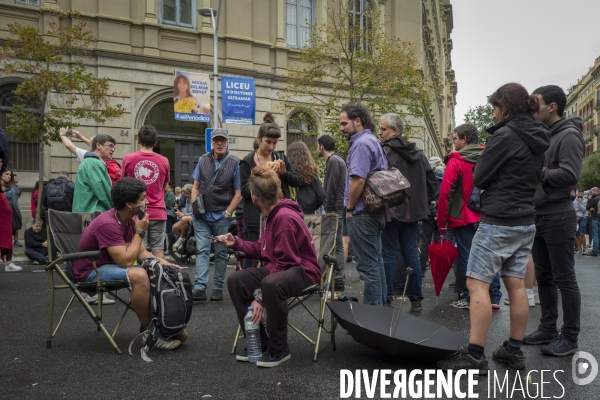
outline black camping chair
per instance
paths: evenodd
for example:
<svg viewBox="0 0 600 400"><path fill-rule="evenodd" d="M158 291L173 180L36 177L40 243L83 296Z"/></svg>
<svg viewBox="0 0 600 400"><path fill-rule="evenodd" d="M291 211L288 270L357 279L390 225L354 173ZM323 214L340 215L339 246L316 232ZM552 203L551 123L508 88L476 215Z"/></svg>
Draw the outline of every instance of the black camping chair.
<svg viewBox="0 0 600 400"><path fill-rule="evenodd" d="M50 261L45 270L49 272L50 286L50 300L47 345L50 349L52 339L57 333L74 300L77 299L86 310L98 328L105 336L118 354L123 354L113 339L117 332L128 310L133 309L128 300L124 300L117 295L117 289L130 289L128 282L120 281L101 281L96 266L96 261L101 255L101 251L77 252L80 240L84 230L99 213L71 213L52 210L48 210L47 216L48 242L48 249L54 244L61 253L61 257ZM103 297L105 293L111 295L116 300L125 305L125 309L111 335L102 322ZM88 283L81 283L76 281L73 274L74 262L81 259L91 259L98 278L96 282ZM59 289L70 289L73 294L62 314L56 328L53 329L53 322L55 298L55 292ZM98 307L96 313L82 295L81 291L98 293ZM55 284L55 274L61 278L64 284ZM61 269L59 263L66 262L66 270Z"/></svg>
<svg viewBox="0 0 600 400"><path fill-rule="evenodd" d="M306 340L314 346L313 361L317 361L322 330L332 335L334 322L333 314L331 318L331 324L329 330L325 325L325 319L326 303L334 300L334 288L335 272L338 268L335 253L336 236L338 224L336 214L317 214L313 215L305 215L304 220L313 238L322 273L320 284L312 285L306 288L297 296L290 298L288 302L288 311L301 306L314 318L318 325L316 338L311 338L288 320L288 326L298 333ZM236 354L238 344L240 339L244 338L242 325L238 327L231 353L232 355ZM316 314L307 305L307 301L315 295L319 295L319 308ZM247 256L242 252L235 252L236 258L241 259Z"/></svg>

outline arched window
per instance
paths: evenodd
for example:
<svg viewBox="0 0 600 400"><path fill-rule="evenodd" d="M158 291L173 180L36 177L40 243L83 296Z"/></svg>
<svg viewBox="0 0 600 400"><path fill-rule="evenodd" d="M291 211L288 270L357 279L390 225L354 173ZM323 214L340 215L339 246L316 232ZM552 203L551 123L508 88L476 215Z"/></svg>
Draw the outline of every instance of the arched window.
<svg viewBox="0 0 600 400"><path fill-rule="evenodd" d="M27 142L14 138L10 131L10 127L9 114L12 107L18 100L14 94L14 90L18 87L16 83L10 83L0 87L0 127L5 130L8 139L9 151L9 168L13 169L18 172L33 171L37 172L39 168L39 142Z"/></svg>
<svg viewBox="0 0 600 400"><path fill-rule="evenodd" d="M349 43L350 51L355 51L359 49L368 52L372 51L372 37L371 33L374 27L374 14L375 10L372 1L368 0L349 0L348 6L349 22L350 31L352 32L354 37Z"/></svg>
<svg viewBox="0 0 600 400"><path fill-rule="evenodd" d="M312 115L303 111L292 114L288 120L286 128L287 136L287 146L296 141L303 141L309 149L315 149L318 145L317 141L318 137L316 129L316 123Z"/></svg>
<svg viewBox="0 0 600 400"><path fill-rule="evenodd" d="M286 43L288 47L297 48L301 48L310 45L310 34L311 30L310 26L314 23L314 0L286 0Z"/></svg>

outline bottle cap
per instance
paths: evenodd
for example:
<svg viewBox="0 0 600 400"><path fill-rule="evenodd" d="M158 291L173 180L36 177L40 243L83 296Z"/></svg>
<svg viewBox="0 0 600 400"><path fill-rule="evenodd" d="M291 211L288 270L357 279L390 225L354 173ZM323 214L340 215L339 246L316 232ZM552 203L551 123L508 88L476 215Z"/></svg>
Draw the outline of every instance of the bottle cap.
<svg viewBox="0 0 600 400"><path fill-rule="evenodd" d="M248 309L249 311L253 311L254 310L253 306L249 306Z"/></svg>

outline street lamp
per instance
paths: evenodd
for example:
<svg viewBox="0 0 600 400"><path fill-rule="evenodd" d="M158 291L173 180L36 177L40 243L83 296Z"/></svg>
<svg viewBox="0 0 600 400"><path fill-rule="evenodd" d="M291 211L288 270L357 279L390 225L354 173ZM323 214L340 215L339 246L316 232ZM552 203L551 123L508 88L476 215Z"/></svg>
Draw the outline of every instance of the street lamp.
<svg viewBox="0 0 600 400"><path fill-rule="evenodd" d="M213 128L219 128L218 119L218 33L221 4L221 0L219 0L217 10L210 8L202 8L198 10L199 15L206 17L211 17L212 28L214 32L213 37L214 51L213 62Z"/></svg>

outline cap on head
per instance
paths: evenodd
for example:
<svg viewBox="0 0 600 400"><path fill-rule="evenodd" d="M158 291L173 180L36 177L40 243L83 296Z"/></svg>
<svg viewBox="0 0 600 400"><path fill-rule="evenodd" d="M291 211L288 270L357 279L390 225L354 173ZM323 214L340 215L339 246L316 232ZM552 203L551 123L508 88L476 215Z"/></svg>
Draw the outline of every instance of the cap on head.
<svg viewBox="0 0 600 400"><path fill-rule="evenodd" d="M228 139L228 134L227 130L220 128L215 128L211 133L211 140L216 139L214 138L221 137L227 139Z"/></svg>

